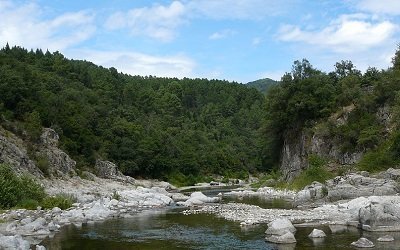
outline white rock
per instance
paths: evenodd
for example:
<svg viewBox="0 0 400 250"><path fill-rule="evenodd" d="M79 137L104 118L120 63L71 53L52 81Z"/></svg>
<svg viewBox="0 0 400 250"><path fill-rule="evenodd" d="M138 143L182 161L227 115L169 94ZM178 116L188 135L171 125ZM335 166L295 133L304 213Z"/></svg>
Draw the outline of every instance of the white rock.
<svg viewBox="0 0 400 250"><path fill-rule="evenodd" d="M40 245L36 245L36 250L46 250L46 248L44 246Z"/></svg>
<svg viewBox="0 0 400 250"><path fill-rule="evenodd" d="M5 236L1 234L0 235L0 249L5 250L21 250L30 249L30 245L28 241L23 239L20 235L10 236Z"/></svg>
<svg viewBox="0 0 400 250"><path fill-rule="evenodd" d="M59 213L63 211L58 207L54 207L54 209L53 207L51 211L54 213Z"/></svg>
<svg viewBox="0 0 400 250"><path fill-rule="evenodd" d="M352 242L351 245L359 248L373 248L375 246L373 242L372 242L366 238L362 238L364 237L361 238L355 242Z"/></svg>
<svg viewBox="0 0 400 250"><path fill-rule="evenodd" d="M308 236L308 237L313 238L321 238L326 237L326 234L321 230L317 229L313 229L313 230Z"/></svg>
<svg viewBox="0 0 400 250"><path fill-rule="evenodd" d="M394 237L390 235L384 235L386 236L379 237L377 240L377 241L384 242L389 242L394 241Z"/></svg>
<svg viewBox="0 0 400 250"><path fill-rule="evenodd" d="M281 235L275 235L267 236L265 239L270 242L280 244L288 244L295 243L297 242L292 232L287 231L285 234Z"/></svg>
<svg viewBox="0 0 400 250"><path fill-rule="evenodd" d="M265 232L266 234L281 235L286 234L286 232L296 233L296 229L290 221L291 220L289 220L285 218L280 218L282 219L277 219L273 221L268 224L268 228Z"/></svg>

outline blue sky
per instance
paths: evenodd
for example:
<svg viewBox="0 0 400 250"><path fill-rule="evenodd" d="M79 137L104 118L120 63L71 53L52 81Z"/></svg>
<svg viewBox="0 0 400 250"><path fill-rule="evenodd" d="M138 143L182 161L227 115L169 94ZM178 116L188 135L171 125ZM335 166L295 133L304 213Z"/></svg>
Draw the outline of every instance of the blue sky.
<svg viewBox="0 0 400 250"><path fill-rule="evenodd" d="M84 0L38 0L32 1L12 0L0 0L0 44L20 45L29 49L39 47L44 50L59 51L69 58L84 59L108 67L115 67L120 71L134 75L144 75L213 78L245 82L267 77L279 80L283 73L290 70L294 60L306 58L317 68L326 71L332 71L334 63L341 60L350 60L362 71L369 67L386 68L390 66L391 60L400 41L400 0L348 0L338 1L316 0L184 0L174 1L114 0L106 1Z"/></svg>

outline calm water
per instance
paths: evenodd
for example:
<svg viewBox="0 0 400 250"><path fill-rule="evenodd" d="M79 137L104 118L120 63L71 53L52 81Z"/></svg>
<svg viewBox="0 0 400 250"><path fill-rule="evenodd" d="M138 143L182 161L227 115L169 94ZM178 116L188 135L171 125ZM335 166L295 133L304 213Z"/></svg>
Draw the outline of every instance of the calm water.
<svg viewBox="0 0 400 250"><path fill-rule="evenodd" d="M79 228L72 225L64 228L51 239L47 238L41 243L48 249L119 249L236 249L278 249L282 250L305 249L356 249L349 245L361 236L365 236L374 241L377 249L400 249L400 233L391 233L397 240L393 243L377 243L376 239L383 234L376 233L372 234L360 231L352 227L342 227L330 228L326 226L319 228L326 232L327 238L315 242L307 237L313 228L297 228L296 236L297 244L285 245L275 245L264 241L266 225L259 225L244 229L237 223L224 220L211 215L200 214L194 215L181 215L182 208L170 208L145 211L140 213L131 218L119 219L111 219L100 223L85 224ZM278 207L284 207L283 202L279 200ZM274 206L270 201L266 201L270 206Z"/></svg>

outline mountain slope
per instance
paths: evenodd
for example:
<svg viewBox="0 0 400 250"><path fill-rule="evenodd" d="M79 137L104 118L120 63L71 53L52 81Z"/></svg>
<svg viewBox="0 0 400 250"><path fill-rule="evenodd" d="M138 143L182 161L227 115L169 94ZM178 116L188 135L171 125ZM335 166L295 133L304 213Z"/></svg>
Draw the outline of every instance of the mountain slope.
<svg viewBox="0 0 400 250"><path fill-rule="evenodd" d="M37 143L42 127L52 127L61 136L60 145L77 163L79 169L89 169L93 167L96 159L110 160L118 164L124 173L134 176L165 178L173 178L183 182L195 182L196 178L213 174L238 177L261 168L261 145L259 131L261 126L264 97L257 91L239 84L216 80L167 78L132 76L119 73L113 68L107 69L85 61L70 60L57 52L28 51L18 47L5 47L0 52L0 101L1 123L13 123L14 133L33 143Z"/></svg>

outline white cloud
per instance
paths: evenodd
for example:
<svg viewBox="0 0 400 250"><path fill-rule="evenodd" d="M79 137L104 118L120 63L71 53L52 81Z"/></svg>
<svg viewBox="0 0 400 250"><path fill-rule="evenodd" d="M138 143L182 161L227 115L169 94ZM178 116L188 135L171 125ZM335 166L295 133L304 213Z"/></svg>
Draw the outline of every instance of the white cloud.
<svg viewBox="0 0 400 250"><path fill-rule="evenodd" d="M227 29L217 32L214 33L209 36L209 39L212 40L216 40L223 39L234 35L237 33L233 30L229 29Z"/></svg>
<svg viewBox="0 0 400 250"><path fill-rule="evenodd" d="M127 29L134 35L142 35L161 40L162 41L172 41L176 35L176 29L184 23L185 6L180 1L174 1L168 6L158 5L154 5L151 7L136 8L125 12L119 12L115 13L109 17L105 24L105 27L110 30Z"/></svg>
<svg viewBox="0 0 400 250"><path fill-rule="evenodd" d="M192 0L187 3L187 7L196 15L204 16L209 18L216 19L226 19L257 20L261 19L267 16L274 16L287 11L291 5L297 1L293 0L271 0L267 1L263 0L238 0L234 1L228 0Z"/></svg>
<svg viewBox="0 0 400 250"><path fill-rule="evenodd" d="M0 27L0 41L3 45L7 42L11 45L17 45L29 48L46 48L52 51L65 49L78 44L90 38L95 33L95 27L93 24L93 15L85 11L81 11L72 13L66 13L53 19L43 20L41 18L42 11L38 5L32 3L16 5L9 1L0 1L0 14L1 18Z"/></svg>
<svg viewBox="0 0 400 250"><path fill-rule="evenodd" d="M97 64L107 67L114 67L122 72L133 75L140 75L144 76L149 75L164 77L192 77L194 68L195 68L196 64L191 58L183 55L161 56L157 56L134 52L122 51L106 51L84 50L77 50L69 52L69 56L78 59L85 59Z"/></svg>
<svg viewBox="0 0 400 250"><path fill-rule="evenodd" d="M398 28L397 25L389 21L377 21L369 19L366 15L360 14L353 15L343 15L329 24L328 26L320 30L304 30L297 26L289 25L283 25L278 32L278 39L282 41L291 42L302 42L307 44L314 45L329 49L337 52L346 53L357 51L364 51L383 44L392 39Z"/></svg>
<svg viewBox="0 0 400 250"><path fill-rule="evenodd" d="M398 0L359 0L361 1L357 1L357 6L360 10L365 11L372 13L382 14L399 15L400 15L400 1Z"/></svg>

